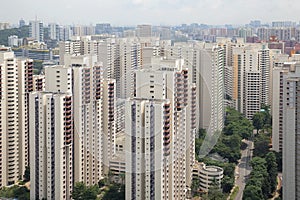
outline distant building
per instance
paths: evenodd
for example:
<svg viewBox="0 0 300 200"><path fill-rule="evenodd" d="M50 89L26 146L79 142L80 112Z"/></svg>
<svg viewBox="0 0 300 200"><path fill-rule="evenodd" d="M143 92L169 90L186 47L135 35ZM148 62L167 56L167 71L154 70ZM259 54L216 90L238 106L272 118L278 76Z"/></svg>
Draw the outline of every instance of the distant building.
<svg viewBox="0 0 300 200"><path fill-rule="evenodd" d="M104 33L108 34L112 33L112 28L110 24L108 23L103 23L101 24L96 24L95 31L96 34L106 34Z"/></svg>
<svg viewBox="0 0 300 200"><path fill-rule="evenodd" d="M0 30L10 29L8 28L10 28L10 24L7 22L0 22Z"/></svg>
<svg viewBox="0 0 300 200"><path fill-rule="evenodd" d="M31 59L36 60L46 61L51 60L51 54L52 50L44 49L35 49L17 48L13 48L13 52L14 51L16 56L19 57L27 57Z"/></svg>
<svg viewBox="0 0 300 200"><path fill-rule="evenodd" d="M251 21L249 25L252 27L257 28L261 26L261 21L259 20L255 20Z"/></svg>
<svg viewBox="0 0 300 200"><path fill-rule="evenodd" d="M60 41L66 41L70 40L73 34L73 32L71 26L62 26L64 27L60 27L60 31L59 36Z"/></svg>
<svg viewBox="0 0 300 200"><path fill-rule="evenodd" d="M93 26L86 26L76 25L78 26L74 26L72 27L73 35L76 36L83 36L94 35L95 33L95 27Z"/></svg>
<svg viewBox="0 0 300 200"><path fill-rule="evenodd" d="M25 20L21 19L19 21L19 28L20 28L26 25L25 22Z"/></svg>
<svg viewBox="0 0 300 200"><path fill-rule="evenodd" d="M55 40L59 41L60 39L60 26L58 24L54 23L50 23L49 25L48 23L49 31L49 36L51 40Z"/></svg>
<svg viewBox="0 0 300 200"><path fill-rule="evenodd" d="M260 111L261 104L269 105L271 104L270 91L270 50L268 49L266 44L260 44L256 45L251 45L239 47L235 47L233 50L233 100L235 101L236 109L244 114L247 118L251 120L254 114Z"/></svg>
<svg viewBox="0 0 300 200"><path fill-rule="evenodd" d="M152 35L152 26L150 25L138 25L136 29L137 37L151 37Z"/></svg>
<svg viewBox="0 0 300 200"><path fill-rule="evenodd" d="M22 45L22 39L19 39L18 36L14 35L10 36L8 38L8 46L11 47L17 47L21 45Z"/></svg>
<svg viewBox="0 0 300 200"><path fill-rule="evenodd" d="M274 21L276 22L272 22L272 27L295 27L296 26L296 22L288 21Z"/></svg>
<svg viewBox="0 0 300 200"><path fill-rule="evenodd" d="M43 23L40 21L36 20L34 21L30 21L29 24L29 36L33 38L39 42L43 42L44 40L44 34Z"/></svg>

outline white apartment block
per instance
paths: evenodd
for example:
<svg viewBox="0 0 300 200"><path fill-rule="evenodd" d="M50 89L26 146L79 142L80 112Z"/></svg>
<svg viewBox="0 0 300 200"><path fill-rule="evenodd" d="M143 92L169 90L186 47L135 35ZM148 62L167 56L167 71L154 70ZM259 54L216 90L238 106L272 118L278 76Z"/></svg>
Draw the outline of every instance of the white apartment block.
<svg viewBox="0 0 300 200"><path fill-rule="evenodd" d="M102 64L97 62L96 55L76 56L66 55L65 60L65 64L72 72L73 79L72 84L72 89L74 100L74 125L75 123L74 132L74 151L76 156L74 159L74 172L75 170L74 178L75 182L83 181L88 185L94 185L102 178L103 174L103 158L104 160L103 145L107 143L104 140L104 129L103 124L107 119L108 114L106 115L103 111L105 102L103 100L103 69Z"/></svg>
<svg viewBox="0 0 300 200"><path fill-rule="evenodd" d="M28 110L28 95L33 89L32 79L33 69L33 61L29 59L20 60L16 58L10 48L1 46L0 51L0 125L0 187L15 184L24 173L25 169L29 162L28 153L29 153L28 144Z"/></svg>
<svg viewBox="0 0 300 200"><path fill-rule="evenodd" d="M151 57L154 56L153 50L152 46L157 42L155 39L150 38L146 38L141 39L137 38L109 38L102 40L92 40L92 37L87 36L85 37L77 37L73 39L75 40L60 43L60 64L65 64L65 55L97 55L98 61L103 63L104 70L103 73L104 78L112 79L116 79L116 97L124 99L134 96L134 71L140 69L144 66L151 64ZM149 51L146 50L150 47Z"/></svg>
<svg viewBox="0 0 300 200"><path fill-rule="evenodd" d="M206 129L209 134L212 135L222 130L224 125L224 92L224 63L223 48L216 46L208 46L201 50L200 51L200 64L198 70L200 74L200 82L198 90L199 90L198 95L199 93L200 115L199 119L200 121L200 127Z"/></svg>
<svg viewBox="0 0 300 200"><path fill-rule="evenodd" d="M115 146L116 148L115 140L116 142L116 113L117 115L116 106L116 81L113 79L105 79L103 82L103 96L102 94L103 102L103 124L102 122L103 128L103 155L104 173L108 175L108 168L110 167L109 163L112 158L116 153Z"/></svg>
<svg viewBox="0 0 300 200"><path fill-rule="evenodd" d="M78 182L82 181L88 185L95 185L104 175L108 173L109 167L109 159L115 154L115 150L116 114L116 84L114 79L103 79L103 67L102 63L97 63L97 55L72 55L66 54L64 59L65 61L65 66L53 66L45 68L45 77L46 91L65 92L72 93L73 99L74 127L74 152L76 156L74 158L74 181Z"/></svg>
<svg viewBox="0 0 300 200"><path fill-rule="evenodd" d="M117 82L117 96L120 98L126 99L134 96L134 71L140 69L141 67L141 44L136 41L124 40L119 42L119 55L117 55L117 56L120 61L119 60L120 64L119 66L115 66L115 71L116 73L119 69L119 74L115 73Z"/></svg>
<svg viewBox="0 0 300 200"><path fill-rule="evenodd" d="M171 116L170 106L170 102L166 100L159 100L133 99L126 102L126 112L128 117L125 118L126 124L125 154L126 162L126 181L125 185L126 189L126 199L175 199L170 191L173 187L171 175L172 173L168 166L171 149L171 124L170 120ZM180 199L184 199L183 195Z"/></svg>
<svg viewBox="0 0 300 200"><path fill-rule="evenodd" d="M30 120L29 126L30 134L30 177L30 199L70 199L73 186L73 124L72 97L70 94L41 92L33 92L30 96L29 100Z"/></svg>
<svg viewBox="0 0 300 200"><path fill-rule="evenodd" d="M271 100L269 97L271 81L270 78L272 70L271 71L270 58L270 51L265 43L264 43L259 51L259 68L261 72L261 103L265 104L266 105L271 105Z"/></svg>
<svg viewBox="0 0 300 200"><path fill-rule="evenodd" d="M151 37L152 35L152 26L150 25L138 25L136 29L136 33L137 37Z"/></svg>
<svg viewBox="0 0 300 200"><path fill-rule="evenodd" d="M65 61L65 59L64 58L66 54L69 55L83 55L82 49L81 46L81 41L77 41L79 40L75 41L70 41L60 42L59 45L60 60L60 64L63 65Z"/></svg>
<svg viewBox="0 0 300 200"><path fill-rule="evenodd" d="M44 91L45 89L45 75L33 75L33 91Z"/></svg>
<svg viewBox="0 0 300 200"><path fill-rule="evenodd" d="M74 108L74 125L75 123L74 132L74 151L76 156L74 159L74 172L75 170L74 178L75 182L82 181L88 185L93 185L97 183L102 176L102 147L103 149L102 140L103 129L102 126L102 105L101 94L102 80L101 65L95 63L91 65L84 63L84 56L79 57L74 57L74 60L71 60L71 64L73 73L73 86Z"/></svg>
<svg viewBox="0 0 300 200"><path fill-rule="evenodd" d="M125 154L125 132L123 131L117 134L115 138L115 153L111 158L109 162L109 166L110 172L114 174L115 175L125 175L126 171Z"/></svg>
<svg viewBox="0 0 300 200"><path fill-rule="evenodd" d="M44 40L44 36L43 23L40 21L36 20L34 21L30 21L29 24L29 37L33 38L39 42L43 42Z"/></svg>
<svg viewBox="0 0 300 200"><path fill-rule="evenodd" d="M45 67L45 91L50 92L57 92L68 93L72 94L72 69L63 65L53 65L55 66L51 66Z"/></svg>
<svg viewBox="0 0 300 200"><path fill-rule="evenodd" d="M282 66L273 68L272 87L272 96L273 94L272 100L273 98L271 109L272 107L272 149L277 152L282 152L283 148L283 99L284 87L283 89L284 83L283 76L287 74L289 72L290 68L294 68L296 63L290 63L284 62L286 63L282 63Z"/></svg>
<svg viewBox="0 0 300 200"><path fill-rule="evenodd" d="M117 133L121 132L125 130L125 101L127 100L121 99L117 99L116 106L116 133Z"/></svg>
<svg viewBox="0 0 300 200"><path fill-rule="evenodd" d="M196 125L197 130L202 127L211 133L222 130L223 126L224 110L224 97L225 93L224 78L224 64L226 61L224 53L225 49L215 44L209 46L202 42L191 41L187 43L175 43L174 46L167 45L162 47L160 53L168 58L177 58L184 59L184 64L187 69L188 67L189 75L189 82L197 85L196 92L196 112L201 114L197 114Z"/></svg>
<svg viewBox="0 0 300 200"><path fill-rule="evenodd" d="M49 36L51 40L55 40L60 41L60 26L58 24L54 23L50 23L48 24L49 32Z"/></svg>
<svg viewBox="0 0 300 200"><path fill-rule="evenodd" d="M154 59L151 65L146 69L140 70L136 72L136 86L135 91L136 98L127 102L125 112L128 117L132 111L139 119L125 118L126 150L130 155L126 155L126 171L126 198L150 198L151 191L150 186L144 189L145 180L139 178L143 176L143 172L146 168L131 159L136 159L135 154L143 154L143 149L147 148L141 141L148 140L136 134L144 134L137 131L133 137L133 127L143 127L154 126L155 136L153 136L159 143L163 142L163 147L157 144L153 151L159 154L152 159L155 162L161 163L157 167L152 168L152 172L159 175L164 173L161 185L155 195L162 195L154 198L167 199L184 199L186 195L187 184L191 179L191 172L186 169L187 166L194 164L194 148L195 126L196 126L194 113L196 101L195 94L196 87L189 84L188 70L184 68L183 60L166 60ZM139 113L147 113L141 104L153 104L158 104L160 111L153 116L153 120L159 120L162 118L166 120L164 124L157 123L153 121L148 124L144 118L152 118ZM161 104L162 99L164 101L168 100L171 102ZM131 142L137 143L134 147L130 146ZM133 104L141 105L138 107L132 108ZM165 132L161 135L160 132ZM163 140L161 138L164 134ZM166 109L165 111L160 109ZM140 183L135 181L141 181Z"/></svg>
<svg viewBox="0 0 300 200"><path fill-rule="evenodd" d="M233 98L235 102L236 109L244 114L248 119L252 119L253 115L260 110L262 103L270 106L271 102L270 94L271 82L270 77L272 77L271 72L270 52L268 48L264 45L250 45L243 47L237 47L233 49Z"/></svg>
<svg viewBox="0 0 300 200"><path fill-rule="evenodd" d="M271 106L272 110L272 149L277 152L282 152L283 148L283 94L284 90L283 86L284 82L283 76L288 74L290 70L294 69L297 63L296 61L299 61L297 53L291 57L288 57L288 55L279 54L279 55L274 56L272 63L273 68L272 77L272 86L271 88L272 102Z"/></svg>
<svg viewBox="0 0 300 200"><path fill-rule="evenodd" d="M299 104L300 90L300 67L298 62L296 65L290 68L289 73L283 76L283 134L283 199L300 199L300 181L299 177L300 167L300 150L299 145L300 141L299 134L299 111L298 113L300 102Z"/></svg>

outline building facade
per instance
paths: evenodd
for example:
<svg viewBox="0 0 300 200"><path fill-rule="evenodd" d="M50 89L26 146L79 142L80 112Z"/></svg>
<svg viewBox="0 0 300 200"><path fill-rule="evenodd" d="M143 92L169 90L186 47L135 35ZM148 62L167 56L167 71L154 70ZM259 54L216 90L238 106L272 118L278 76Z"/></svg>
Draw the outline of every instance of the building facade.
<svg viewBox="0 0 300 200"><path fill-rule="evenodd" d="M35 20L34 21L30 21L29 24L29 37L33 38L39 42L43 42L44 40L44 34L43 23L41 21Z"/></svg>
<svg viewBox="0 0 300 200"><path fill-rule="evenodd" d="M183 65L183 60L166 60L154 59L151 65L146 69L137 71L135 76L135 98L128 101L125 108L126 117L125 119L126 147L126 170L126 198L167 199L185 199L187 188L192 175L185 167L193 164L194 160L192 150L194 153L194 143L195 131L195 87L189 84L188 70ZM147 159L151 162L147 165L142 164L143 159ZM152 111L146 109L155 109ZM153 153L151 157L151 150ZM151 173L153 174L151 179Z"/></svg>
<svg viewBox="0 0 300 200"><path fill-rule="evenodd" d="M30 192L30 199L70 199L73 186L73 160L74 156L73 151L73 119L72 98L71 94L40 92L33 92L30 96L30 102L29 106L30 114L29 126L30 134L30 157L31 161L30 166L30 181L31 185Z"/></svg>
<svg viewBox="0 0 300 200"><path fill-rule="evenodd" d="M6 47L0 47L0 109L0 159L2 160L0 163L0 186L6 186L14 184L23 176L25 169L29 162L28 153L29 149L28 138L28 95L33 89L32 77L33 73L33 61L29 59L17 59L11 49Z"/></svg>

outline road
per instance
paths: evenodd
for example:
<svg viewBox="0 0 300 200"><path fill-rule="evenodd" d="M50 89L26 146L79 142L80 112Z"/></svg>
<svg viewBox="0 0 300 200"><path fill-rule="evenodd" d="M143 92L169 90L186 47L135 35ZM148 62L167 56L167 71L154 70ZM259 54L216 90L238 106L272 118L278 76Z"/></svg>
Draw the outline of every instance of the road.
<svg viewBox="0 0 300 200"><path fill-rule="evenodd" d="M239 190L235 200L241 200L243 195L243 193L246 183L247 178L248 178L251 171L250 160L251 162L253 151L252 153L253 147L253 143L252 141L244 140L242 141L247 144L247 147L243 150L241 152L241 158L236 169L236 175L235 186L236 184L239 188Z"/></svg>
<svg viewBox="0 0 300 200"><path fill-rule="evenodd" d="M280 190L282 186L282 173L278 173L277 180L277 185L274 197L270 199L273 200L274 200L280 196Z"/></svg>

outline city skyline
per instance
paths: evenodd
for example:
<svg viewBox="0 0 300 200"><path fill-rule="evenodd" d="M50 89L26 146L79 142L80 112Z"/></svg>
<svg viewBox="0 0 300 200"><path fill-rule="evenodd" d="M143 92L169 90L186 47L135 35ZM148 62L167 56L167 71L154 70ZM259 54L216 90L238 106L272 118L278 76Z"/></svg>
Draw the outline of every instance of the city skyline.
<svg viewBox="0 0 300 200"><path fill-rule="evenodd" d="M104 22L108 22L114 25L122 25L127 26L141 24L166 25L173 25L185 23L202 23L215 25L226 24L244 24L249 22L250 20L257 19L263 22L280 21L290 20L298 22L297 16L295 16L296 10L300 3L295 0L283 1L278 0L274 1L269 0L265 1L261 1L255 0L247 2L238 0L228 1L230 0L216 0L213 4L209 1L175 0L176 1L146 0L126 0L121 2L113 0L111 1L103 1L97 2L90 0L84 3L88 6L84 10L82 4L79 0L75 0L71 2L54 0L50 2L42 2L34 0L23 1L13 0L13 2L3 2L1 11L2 13L1 21L6 21L17 24L19 19L23 18L29 21L36 18L48 23L53 22L64 24L94 24Z"/></svg>

